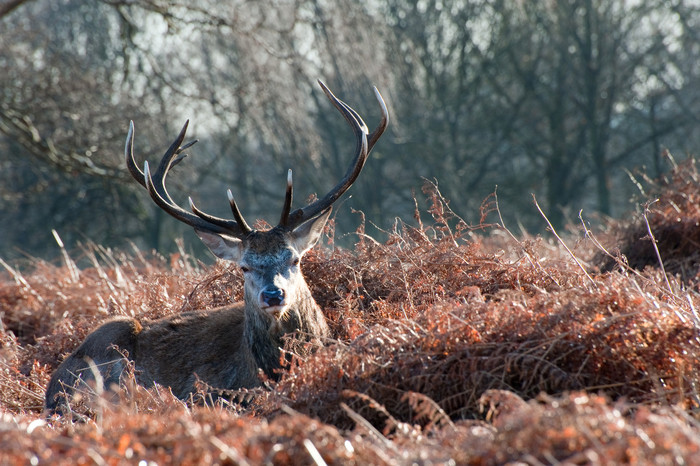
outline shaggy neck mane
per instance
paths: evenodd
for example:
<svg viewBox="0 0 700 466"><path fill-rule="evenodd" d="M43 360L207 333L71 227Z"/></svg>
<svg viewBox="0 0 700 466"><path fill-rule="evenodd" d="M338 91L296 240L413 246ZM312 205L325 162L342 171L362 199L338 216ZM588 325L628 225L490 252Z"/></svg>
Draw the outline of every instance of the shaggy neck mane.
<svg viewBox="0 0 700 466"><path fill-rule="evenodd" d="M246 305L245 327L244 336L257 364L265 373L269 377L276 380L280 377L275 371L280 368L280 349L285 346L284 335L289 335L296 340L291 349L295 352L306 352L306 343L314 339L327 337L330 333L326 322L320 309L307 286L303 283L303 287L297 290L297 300L285 312L278 322L256 306ZM247 304L255 300L246 300Z"/></svg>

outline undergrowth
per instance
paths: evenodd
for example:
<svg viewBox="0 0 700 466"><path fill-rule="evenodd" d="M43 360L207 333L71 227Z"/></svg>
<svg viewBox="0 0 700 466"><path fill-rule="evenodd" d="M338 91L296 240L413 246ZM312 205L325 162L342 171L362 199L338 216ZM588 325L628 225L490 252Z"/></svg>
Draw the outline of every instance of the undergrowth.
<svg viewBox="0 0 700 466"><path fill-rule="evenodd" d="M220 306L242 297L242 275L233 267L220 263L207 268L183 252L168 258L116 252L85 244L74 261L66 252L60 265L34 260L29 272L3 264L0 280L0 462L120 464L145 460L159 463L307 464L311 463L384 464L424 463L497 464L514 461L530 463L700 463L700 433L697 419L700 412L700 331L697 248L700 220L697 171L693 160L677 165L665 181L655 183L657 201L634 221L612 223L609 236L619 247L617 252L585 226L579 237L567 236L568 248L545 232L539 237L516 237L501 224L470 226L453 213L435 185L427 184L428 213L417 212L412 226L398 220L384 243L375 242L360 225L353 250L334 248L331 239L305 256L303 268L313 294L330 322L334 338L311 356L292 358L278 383L238 394L249 402L185 402L175 399L165 387L141 388L128 376L117 402L99 396L77 399L69 416L46 418L42 412L43 392L51 372L91 329L110 316L126 315L149 319L187 310ZM654 238L660 252L637 259ZM491 198L484 212L499 208Z"/></svg>

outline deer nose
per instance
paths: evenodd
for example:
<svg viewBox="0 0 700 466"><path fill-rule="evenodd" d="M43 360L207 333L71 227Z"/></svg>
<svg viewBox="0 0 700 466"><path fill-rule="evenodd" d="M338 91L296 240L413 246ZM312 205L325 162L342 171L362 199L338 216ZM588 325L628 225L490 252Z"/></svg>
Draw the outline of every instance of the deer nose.
<svg viewBox="0 0 700 466"><path fill-rule="evenodd" d="M283 304L285 295L283 290L279 289L268 289L261 292L262 302L267 306L278 306Z"/></svg>

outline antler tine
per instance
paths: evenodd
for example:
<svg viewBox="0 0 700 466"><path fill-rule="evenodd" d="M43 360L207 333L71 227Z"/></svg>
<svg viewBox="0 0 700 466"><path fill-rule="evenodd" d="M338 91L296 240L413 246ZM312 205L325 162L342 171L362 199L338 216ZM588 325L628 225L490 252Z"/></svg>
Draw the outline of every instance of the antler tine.
<svg viewBox="0 0 700 466"><path fill-rule="evenodd" d="M241 236L243 235L238 225L234 222L209 215L196 208L190 198L190 204L195 214L190 213L182 208L173 201L169 195L163 183L163 178L159 178L156 173L156 180L158 184L154 183L153 176L151 175L148 162L145 162L144 167L145 186L154 202L163 210L178 220L198 230L207 232L228 234L235 236Z"/></svg>
<svg viewBox="0 0 700 466"><path fill-rule="evenodd" d="M318 82L327 97L335 107L339 110L353 130L357 137L361 131L366 134L368 133L368 128L358 113L344 102L336 97L322 81L318 80Z"/></svg>
<svg viewBox="0 0 700 466"><path fill-rule="evenodd" d="M144 174L138 167L135 161L133 150L134 130L134 126L133 121L130 121L129 130L127 136L125 147L125 155L127 168L132 175L142 186L146 187ZM199 141L195 139L182 146L178 145L174 149L173 146L177 143L181 143L184 138L189 121L187 120L178 138L169 149L164 157L164 161L169 153L171 156L170 169L181 162L186 156L186 154L180 154L185 150ZM172 156L177 155L179 156L172 161ZM170 152L170 150L175 150L171 155Z"/></svg>
<svg viewBox="0 0 700 466"><path fill-rule="evenodd" d="M292 229L307 220L316 216L327 209L352 185L359 175L366 161L369 152L387 127L388 123L388 113L385 103L375 87L375 95L380 105L382 113L382 119L379 125L368 138L368 128L360 116L356 111L333 95L323 82L319 80L319 84L328 98L349 124L355 134L357 142L353 162L340 182L324 197L305 207L297 210L290 214L287 222L280 223L287 228Z"/></svg>
<svg viewBox="0 0 700 466"><path fill-rule="evenodd" d="M385 103L379 91L375 85L374 90L375 96L380 105L382 116L381 120L379 124L375 129L369 136L368 141L368 155L378 140L382 135L386 129L388 125L389 120L389 116L387 108Z"/></svg>
<svg viewBox="0 0 700 466"><path fill-rule="evenodd" d="M235 221L220 218L204 212L195 206L191 196L188 200L190 208L194 214L206 222L216 225L225 229L225 233L232 234L235 236L241 237L246 235L252 231L245 221L236 207L234 211L234 217ZM230 203L232 196L229 189L228 192ZM203 228L195 227L201 230Z"/></svg>
<svg viewBox="0 0 700 466"><path fill-rule="evenodd" d="M185 156L179 154L197 141L181 146L185 136L189 121L188 119L177 138L166 151L155 173L151 174L148 162L145 162L143 173L136 165L133 152L134 127L131 121L126 143L125 154L128 169L132 175L141 185L145 187L156 204L162 209L175 218L201 231L227 234L239 237L244 236L250 231L247 224L219 218L205 213L196 208L190 198L190 205L194 213L189 212L182 208L173 201L165 186L165 179L170 169L182 160Z"/></svg>
<svg viewBox="0 0 700 466"><path fill-rule="evenodd" d="M133 149L134 133L134 125L132 120L130 123L125 145L125 155L126 163L127 167L133 178L137 181L144 187L146 187L144 173L140 170L136 164L134 157Z"/></svg>
<svg viewBox="0 0 700 466"><path fill-rule="evenodd" d="M184 140L189 123L188 119L184 125L175 141L172 143L163 156L155 173L153 174L159 183L158 189L159 187L158 193L164 197L171 205L176 205L165 188L165 180L169 171L173 165L173 158L180 153L179 148Z"/></svg>
<svg viewBox="0 0 700 466"><path fill-rule="evenodd" d="M388 126L389 118L388 110L384 100L376 86L373 87L376 100L378 101L382 115L380 122L374 130L368 137L368 156L371 151L378 140L383 134ZM358 120L361 126L364 126L364 122L357 112L344 102L338 99L331 93L329 97L336 107L340 103L347 112L351 113L354 119ZM319 83L323 88L327 96L330 91L320 80ZM348 117L342 109L339 109L347 119Z"/></svg>
<svg viewBox="0 0 700 466"><path fill-rule="evenodd" d="M244 219L235 201L232 193L230 189L228 189L227 194L230 206L235 220L241 229L242 232L246 235L252 231L252 230L248 225Z"/></svg>
<svg viewBox="0 0 700 466"><path fill-rule="evenodd" d="M280 225L287 227L289 218L293 196L293 183L292 170L288 169L287 184L284 203L280 221Z"/></svg>

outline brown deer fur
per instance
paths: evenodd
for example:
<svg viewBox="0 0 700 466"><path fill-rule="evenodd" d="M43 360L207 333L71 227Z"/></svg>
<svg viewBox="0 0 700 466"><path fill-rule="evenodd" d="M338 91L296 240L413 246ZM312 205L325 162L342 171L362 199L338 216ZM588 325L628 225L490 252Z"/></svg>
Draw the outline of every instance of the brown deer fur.
<svg viewBox="0 0 700 466"><path fill-rule="evenodd" d="M145 322L129 318L117 318L98 327L85 340L59 367L50 380L46 393L46 408L54 412L63 401L63 395L72 393L74 385L94 380L91 362L99 369L105 388L117 384L130 359L134 363L137 381L146 387L156 383L170 387L175 397L184 398L195 391L195 383L200 380L212 387L231 390L259 386L258 368L262 369L268 378L277 379L280 366L280 348L284 346L283 335L295 333L300 341L318 340L329 336L328 326L299 269L298 262L302 254L314 244L320 235L328 217L329 212L287 233L278 228L268 231L256 232L229 251L216 241L212 248L224 259L233 259L240 249L239 264L245 264L245 301L216 309L193 311ZM285 299L291 299L285 308L269 312L260 308L259 290L278 284L284 287ZM205 242L214 240L199 231ZM298 244L306 247L297 250Z"/></svg>
<svg viewBox="0 0 700 466"><path fill-rule="evenodd" d="M278 379L283 336L290 335L294 352L304 352L329 336L328 326L305 281L299 266L302 255L316 244L330 215L331 206L352 184L359 174L370 151L387 126L388 116L383 100L375 88L375 94L382 110L382 121L370 135L358 114L335 96L319 81L327 96L348 122L356 136L356 153L350 168L342 180L327 195L303 208L290 213L292 197L292 179L289 171L284 207L279 225L267 231L253 230L246 224L229 190L229 200L234 220L225 220L202 212L190 201L191 213L175 204L165 188L165 179L169 170L183 159L181 152L192 144L183 145L187 123L152 175L147 162L142 172L136 165L133 152L133 122L129 130L125 152L127 167L136 180L145 187L157 205L174 217L193 227L202 240L217 257L237 263L244 272L244 302L216 309L187 312L153 321L141 321L130 318L117 318L102 325L89 334L81 345L61 363L51 378L46 391L46 408L51 412L60 410L76 389L84 388L87 381L94 381L100 389L118 385L125 369L132 361L137 381L144 386L158 384L169 387L178 398L185 398L195 391L198 380L215 389L231 390L260 386L259 369L272 379Z"/></svg>

